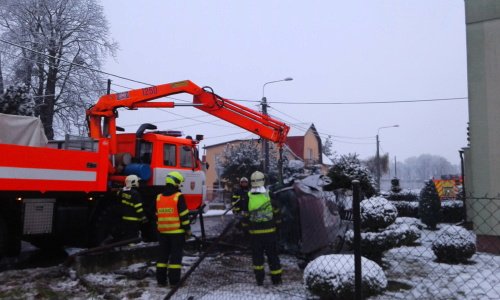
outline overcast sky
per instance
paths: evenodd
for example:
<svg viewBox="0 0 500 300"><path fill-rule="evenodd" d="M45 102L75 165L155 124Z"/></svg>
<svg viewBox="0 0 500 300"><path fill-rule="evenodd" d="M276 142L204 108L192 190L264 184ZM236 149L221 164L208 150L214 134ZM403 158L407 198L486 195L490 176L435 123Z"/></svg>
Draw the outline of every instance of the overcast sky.
<svg viewBox="0 0 500 300"><path fill-rule="evenodd" d="M270 104L269 113L283 120L296 131L313 122L324 140L329 134L333 139L334 150L341 154L357 152L363 159L376 154L375 136L379 133L381 152L401 160L425 153L440 155L455 164L459 163L458 150L466 145L466 131L468 116L466 99L426 102L379 104L351 104L355 102L420 100L467 97L467 77L464 5L463 0L446 0L284 1L166 1L154 0L134 1L102 0L112 36L120 45L116 58L107 60L105 71L153 84L160 84L188 79L200 86L211 86L217 94L258 110L264 83L293 76L293 81L268 84L264 93ZM208 115L192 107L179 107L167 110L149 109L121 112L118 124L133 132L141 122L154 122L162 129L182 129L185 134L205 134L204 146L236 139L256 137L235 126ZM115 92L144 86L112 77ZM377 129L396 124L401 127ZM346 104L315 104L313 103L340 103Z"/></svg>

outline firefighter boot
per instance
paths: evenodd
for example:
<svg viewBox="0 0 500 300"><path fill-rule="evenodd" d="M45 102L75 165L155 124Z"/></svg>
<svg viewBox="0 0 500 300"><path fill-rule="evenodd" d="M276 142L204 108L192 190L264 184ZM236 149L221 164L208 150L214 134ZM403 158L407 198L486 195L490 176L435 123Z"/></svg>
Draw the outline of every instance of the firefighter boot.
<svg viewBox="0 0 500 300"><path fill-rule="evenodd" d="M254 270L256 281L256 282L258 286L262 286L265 276L264 270Z"/></svg>
<svg viewBox="0 0 500 300"><path fill-rule="evenodd" d="M271 280L273 285L278 285L282 283L282 270L281 268L277 270L271 270L270 274L271 276Z"/></svg>
<svg viewBox="0 0 500 300"><path fill-rule="evenodd" d="M167 284L167 264L157 263L156 272L156 276L157 282L159 286L166 286Z"/></svg>
<svg viewBox="0 0 500 300"><path fill-rule="evenodd" d="M279 275L271 275L271 280L273 285L278 285L282 283L282 281L281 274L277 274Z"/></svg>

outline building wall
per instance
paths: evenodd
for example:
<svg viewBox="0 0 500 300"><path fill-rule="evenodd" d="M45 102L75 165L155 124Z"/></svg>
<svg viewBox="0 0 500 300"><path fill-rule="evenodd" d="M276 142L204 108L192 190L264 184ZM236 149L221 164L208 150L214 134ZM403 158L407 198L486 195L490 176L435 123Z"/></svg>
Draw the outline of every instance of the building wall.
<svg viewBox="0 0 500 300"><path fill-rule="evenodd" d="M500 212L498 200L476 199L488 195L493 198L500 195L500 60L500 1L492 0L465 0L466 11L467 55L469 102L469 116L470 148L466 153L466 174L470 174L470 178L466 179L466 194L472 195L468 205L470 216L476 232L481 235L500 236Z"/></svg>
<svg viewBox="0 0 500 300"><path fill-rule="evenodd" d="M316 164L320 162L320 158L321 154L320 151L320 147L318 144L318 140L316 135L314 131L310 128L309 128L305 134L304 139L304 152L303 150L304 155L303 160L307 163L311 162Z"/></svg>
<svg viewBox="0 0 500 300"><path fill-rule="evenodd" d="M216 160L218 156L222 155L223 152L226 146L226 144L219 144L206 149L206 161L208 162L209 166L208 170L204 173L206 173L206 185L209 190L213 188L218 179L217 174L217 165Z"/></svg>
<svg viewBox="0 0 500 300"><path fill-rule="evenodd" d="M226 143L206 147L206 159L210 166L206 173L206 183L208 189L213 189L214 185L218 180L217 171L217 167L216 158L222 156L226 146L229 145L237 145L247 140L237 140L233 141L230 141ZM252 140L256 144L260 142L257 140ZM261 143L258 146L259 150L261 147ZM274 146L270 142L270 147Z"/></svg>

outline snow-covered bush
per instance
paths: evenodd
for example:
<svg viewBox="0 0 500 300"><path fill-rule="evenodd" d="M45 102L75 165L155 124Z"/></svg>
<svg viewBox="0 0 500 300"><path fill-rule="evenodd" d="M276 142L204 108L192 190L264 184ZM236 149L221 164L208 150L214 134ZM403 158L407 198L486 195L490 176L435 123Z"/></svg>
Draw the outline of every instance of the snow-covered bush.
<svg viewBox="0 0 500 300"><path fill-rule="evenodd" d="M397 208L398 212L398 216L403 217L408 217L417 218L418 214L419 202L401 201L389 201Z"/></svg>
<svg viewBox="0 0 500 300"><path fill-rule="evenodd" d="M328 172L328 176L332 179L332 183L324 188L326 191L332 191L340 188L351 189L352 184L352 180L356 179L360 181L361 192L367 197L370 197L375 194L375 189L374 187L375 183L372 175L368 169L362 165L356 154L349 154L347 155L343 155L333 161L334 165Z"/></svg>
<svg viewBox="0 0 500 300"><path fill-rule="evenodd" d="M362 255L375 261L379 261L383 253L384 252L393 248L405 245L410 246L421 236L420 230L415 226L411 226L407 224L402 224L396 225L394 224L379 232L361 232L361 249ZM353 246L354 238L354 231L348 230L345 236L347 245L351 247Z"/></svg>
<svg viewBox="0 0 500 300"><path fill-rule="evenodd" d="M448 223L454 223L462 221L464 219L463 202L459 200L441 200L441 206L439 215L439 222ZM397 208L399 217L404 217L419 218L419 202L409 201L398 201L390 200L388 195L388 200Z"/></svg>
<svg viewBox="0 0 500 300"><path fill-rule="evenodd" d="M463 201L457 200L445 200L441 202L441 216L440 221L444 223L454 223L462 221L464 218Z"/></svg>
<svg viewBox="0 0 500 300"><path fill-rule="evenodd" d="M380 260L384 252L392 248L404 245L412 245L420 236L420 231L418 227L412 224L406 224L401 219L398 223L393 224L397 219L397 208L384 198L379 197L375 197L361 202L361 225L362 229L361 238L361 249L362 255L376 261ZM345 240L348 247L353 247L354 237L354 232L350 230L345 233Z"/></svg>
<svg viewBox="0 0 500 300"><path fill-rule="evenodd" d="M418 201L419 196L417 193L413 192L410 190L405 190L405 191L394 193L396 192L390 192L386 197L387 200L394 201Z"/></svg>
<svg viewBox="0 0 500 300"><path fill-rule="evenodd" d="M461 227L452 225L450 226L445 226L439 233L436 239L432 244L432 249L438 260L438 261L451 263L466 262L476 251L476 235Z"/></svg>
<svg viewBox="0 0 500 300"><path fill-rule="evenodd" d="M385 228L394 222L398 216L398 212L395 206L388 201L384 198L380 197L373 197L366 200L361 201L360 205L361 213L361 227L369 229L373 231L377 230L381 228Z"/></svg>
<svg viewBox="0 0 500 300"><path fill-rule="evenodd" d="M406 224L410 226L413 226L420 230L424 228L424 226L418 218L408 217L398 217L395 221L393 225L397 225Z"/></svg>
<svg viewBox="0 0 500 300"><path fill-rule="evenodd" d="M380 261L383 253L388 250L398 246L400 239L397 232L393 230L386 230L379 232L361 232L361 251L362 255L368 258L376 261ZM345 237L346 243L349 247L353 247L354 239L354 231L350 230L346 232Z"/></svg>
<svg viewBox="0 0 500 300"><path fill-rule="evenodd" d="M425 182L425 185L420 194L419 211L419 216L423 223L427 225L430 229L435 230L438 222L439 222L441 203L439 196L434 183L431 179Z"/></svg>
<svg viewBox="0 0 500 300"><path fill-rule="evenodd" d="M414 244L416 240L417 240L421 237L421 233L420 229L416 226L407 224L393 224L388 227L386 231L395 231L395 236L397 236L397 239L396 246L404 246L402 245L410 246Z"/></svg>
<svg viewBox="0 0 500 300"><path fill-rule="evenodd" d="M0 113L9 114L28 116L34 116L35 110L35 103L32 97L29 92L29 89L25 84L9 85L3 95L0 95Z"/></svg>
<svg viewBox="0 0 500 300"><path fill-rule="evenodd" d="M323 299L352 299L354 296L354 255L349 255L333 254L321 256L310 262L305 269L303 278L305 284L309 291ZM387 286L387 279L382 269L374 262L362 256L362 289L363 296L368 296L382 292Z"/></svg>

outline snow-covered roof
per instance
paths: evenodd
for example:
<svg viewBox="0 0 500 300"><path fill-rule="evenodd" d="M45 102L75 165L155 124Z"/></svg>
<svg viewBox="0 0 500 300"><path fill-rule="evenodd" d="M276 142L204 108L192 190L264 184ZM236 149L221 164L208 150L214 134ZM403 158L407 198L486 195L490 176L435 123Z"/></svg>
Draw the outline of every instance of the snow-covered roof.
<svg viewBox="0 0 500 300"><path fill-rule="evenodd" d="M300 136L304 136L309 129L310 129L313 124L314 123L294 123L290 128L290 130L288 134L288 137Z"/></svg>
<svg viewBox="0 0 500 300"><path fill-rule="evenodd" d="M333 166L333 162L329 157L324 154L322 154L322 162L324 165Z"/></svg>

